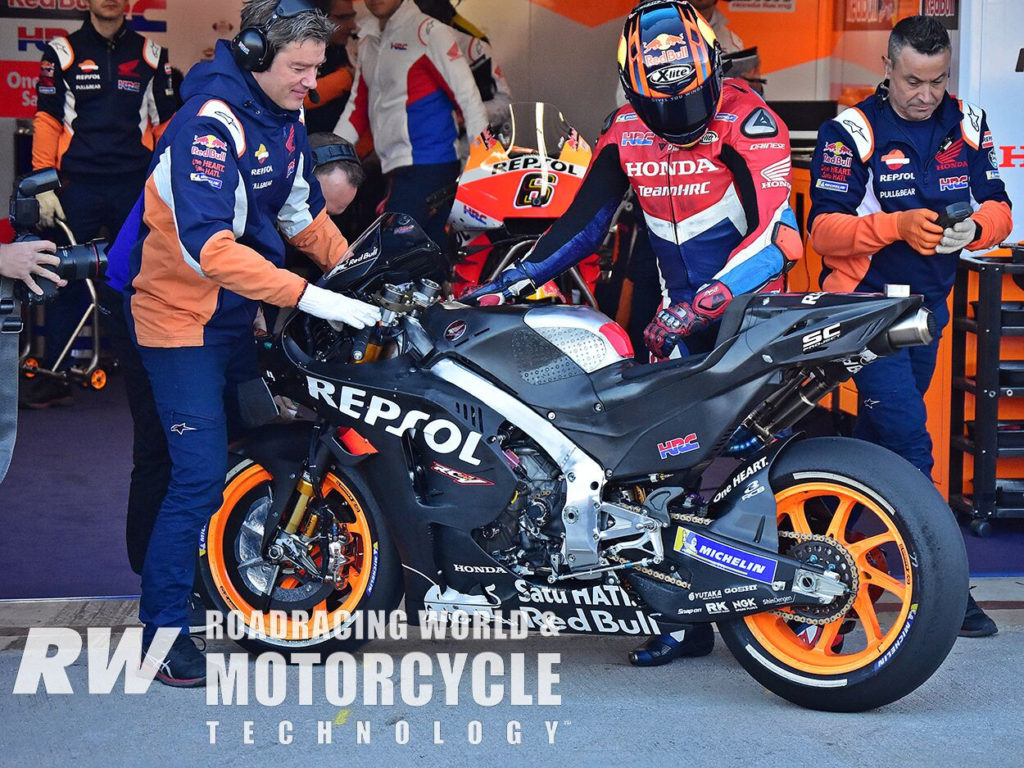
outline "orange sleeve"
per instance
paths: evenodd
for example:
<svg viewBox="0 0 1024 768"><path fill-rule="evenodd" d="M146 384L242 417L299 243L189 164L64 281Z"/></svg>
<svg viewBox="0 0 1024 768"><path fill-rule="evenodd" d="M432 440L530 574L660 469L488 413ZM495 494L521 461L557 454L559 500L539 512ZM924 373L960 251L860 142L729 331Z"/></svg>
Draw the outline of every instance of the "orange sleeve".
<svg viewBox="0 0 1024 768"><path fill-rule="evenodd" d="M991 248L1004 240L1013 229L1011 210L1006 202L990 200L982 203L978 210L972 216L981 227L981 237L968 245L967 249L973 251Z"/></svg>
<svg viewBox="0 0 1024 768"><path fill-rule="evenodd" d="M872 255L884 247L900 239L897 222L897 214L880 212L862 216L840 213L823 213L815 219L811 234L811 244L815 251L826 257L862 257Z"/></svg>
<svg viewBox="0 0 1024 768"><path fill-rule="evenodd" d="M59 145L63 127L59 121L51 115L39 110L35 115L33 121L32 165L33 170L50 167L59 167Z"/></svg>
<svg viewBox="0 0 1024 768"><path fill-rule="evenodd" d="M345 93L351 91L353 82L353 69L342 67L337 70L322 77L317 80L316 90L321 99L316 105L311 101L308 94L303 105L307 111L314 110L341 97Z"/></svg>
<svg viewBox="0 0 1024 768"><path fill-rule="evenodd" d="M168 119L152 128L154 143L158 142L169 123L171 119Z"/></svg>
<svg viewBox="0 0 1024 768"><path fill-rule="evenodd" d="M348 249L347 241L324 208L311 224L292 237L288 241L311 258L324 273L337 264Z"/></svg>
<svg viewBox="0 0 1024 768"><path fill-rule="evenodd" d="M230 231L222 230L210 238L202 247L200 261L203 274L220 285L247 298L264 301L280 307L296 306L307 282L290 271L276 267L256 251L237 242Z"/></svg>

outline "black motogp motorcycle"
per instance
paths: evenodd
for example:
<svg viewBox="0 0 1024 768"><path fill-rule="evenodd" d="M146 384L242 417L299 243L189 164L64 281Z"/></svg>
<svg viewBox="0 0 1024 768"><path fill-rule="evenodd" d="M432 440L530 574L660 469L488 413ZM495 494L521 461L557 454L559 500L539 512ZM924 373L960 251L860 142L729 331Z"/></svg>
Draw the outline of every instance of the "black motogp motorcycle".
<svg viewBox="0 0 1024 768"><path fill-rule="evenodd" d="M404 594L406 614L482 614L498 620L516 611L533 629L545 624L566 632L647 636L695 622L715 622L731 653L757 681L784 698L816 710L861 711L891 702L914 690L936 670L951 649L965 610L968 576L965 549L953 516L931 482L911 465L883 448L847 438L781 437L827 393L875 358L930 339L934 328L918 297L812 294L736 296L723 318L711 353L652 365L636 365L624 330L596 311L584 306L471 307L442 299L443 257L410 217L387 213L353 244L350 257L323 278L321 286L380 305L383 321L370 331L352 331L295 311L278 335L262 343L262 370L270 393L290 397L313 415L308 420L263 425L234 447L221 506L203 531L198 558L208 604L241 617L249 630L240 643L252 650L351 651L361 643L331 630L367 611L394 611ZM702 494L702 475L722 456L737 460L717 490ZM290 617L269 630L271 611Z"/></svg>

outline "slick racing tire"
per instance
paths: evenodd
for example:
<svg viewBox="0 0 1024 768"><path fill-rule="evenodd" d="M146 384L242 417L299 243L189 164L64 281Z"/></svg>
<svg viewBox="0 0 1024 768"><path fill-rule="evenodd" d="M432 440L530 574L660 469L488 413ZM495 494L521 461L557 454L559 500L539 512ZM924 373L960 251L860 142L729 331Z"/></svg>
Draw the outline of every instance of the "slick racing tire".
<svg viewBox="0 0 1024 768"><path fill-rule="evenodd" d="M237 628L231 638L250 651L352 652L365 642L366 611L390 612L399 605L402 593L401 562L371 494L356 475L347 475L335 469L326 475L322 489L326 502L340 522L346 539L342 552L345 564L336 583L305 579L291 567L275 572L273 564L259 554L267 508L271 501L271 472L249 458L231 455L222 504L201 532L198 559L203 603L231 617L225 628ZM330 555L316 542L307 549L311 559L319 566ZM274 579L272 598L268 609L265 594L269 579Z"/></svg>
<svg viewBox="0 0 1024 768"><path fill-rule="evenodd" d="M776 498L780 553L826 566L838 573L851 592L827 605L775 605L767 611L718 625L730 652L755 679L777 695L810 709L840 712L864 711L887 704L912 692L935 672L952 648L963 619L968 593L968 568L963 540L953 514L926 476L895 454L869 443L845 438L823 438L801 441L786 449L772 466L770 483Z"/></svg>

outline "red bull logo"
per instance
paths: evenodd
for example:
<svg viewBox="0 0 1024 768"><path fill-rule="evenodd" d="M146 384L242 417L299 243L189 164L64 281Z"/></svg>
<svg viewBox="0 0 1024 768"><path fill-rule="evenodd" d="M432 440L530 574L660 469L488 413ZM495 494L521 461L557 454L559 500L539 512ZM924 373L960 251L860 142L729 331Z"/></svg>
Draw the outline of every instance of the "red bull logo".
<svg viewBox="0 0 1024 768"><path fill-rule="evenodd" d="M654 51L659 51L664 52L673 49L677 46L686 46L686 40L681 36L662 33L644 45L644 53L650 53Z"/></svg>
<svg viewBox="0 0 1024 768"><path fill-rule="evenodd" d="M679 36L662 33L644 45L644 61L647 66L656 66L689 58L689 53L685 38Z"/></svg>
<svg viewBox="0 0 1024 768"><path fill-rule="evenodd" d="M202 146L211 149L226 151L228 147L226 142L213 135L208 134L204 136L194 136L193 143L198 146Z"/></svg>
<svg viewBox="0 0 1024 768"><path fill-rule="evenodd" d="M852 150L842 142L834 142L825 145L824 150L826 152L841 156L852 156Z"/></svg>

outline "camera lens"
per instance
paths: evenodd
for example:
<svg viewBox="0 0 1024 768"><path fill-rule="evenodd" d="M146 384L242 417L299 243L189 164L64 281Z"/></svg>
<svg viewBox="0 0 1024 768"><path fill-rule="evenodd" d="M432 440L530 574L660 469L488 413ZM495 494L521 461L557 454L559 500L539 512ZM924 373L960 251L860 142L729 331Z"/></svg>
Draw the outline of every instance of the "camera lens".
<svg viewBox="0 0 1024 768"><path fill-rule="evenodd" d="M86 278L100 278L105 270L107 262L105 248L100 249L106 242L102 240L95 240L88 243L72 246L60 247L56 249L56 254L60 260L60 264L56 270L60 277L70 282Z"/></svg>

